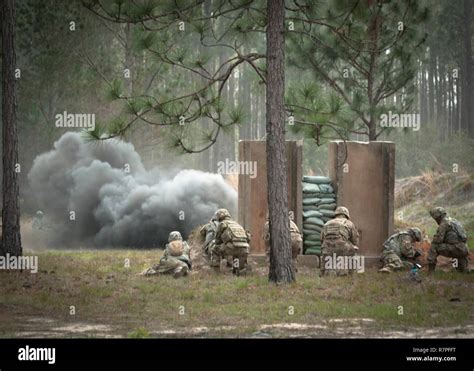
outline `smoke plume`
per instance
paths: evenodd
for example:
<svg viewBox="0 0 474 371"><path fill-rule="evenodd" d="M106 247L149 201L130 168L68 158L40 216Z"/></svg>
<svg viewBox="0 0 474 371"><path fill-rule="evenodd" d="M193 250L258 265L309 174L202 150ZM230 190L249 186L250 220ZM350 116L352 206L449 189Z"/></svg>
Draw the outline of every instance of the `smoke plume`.
<svg viewBox="0 0 474 371"><path fill-rule="evenodd" d="M173 175L163 173L156 168L147 172L132 144L117 140L109 140L102 142L85 142L79 133L70 132L63 135L54 145L54 149L37 157L28 176L29 182L39 205L53 229L55 243L70 246L76 245L102 247L147 247L162 246L167 240L169 231L179 230L185 238L193 228L208 221L217 208L226 207L233 213L236 208L236 191L219 175L193 170L182 170Z"/></svg>

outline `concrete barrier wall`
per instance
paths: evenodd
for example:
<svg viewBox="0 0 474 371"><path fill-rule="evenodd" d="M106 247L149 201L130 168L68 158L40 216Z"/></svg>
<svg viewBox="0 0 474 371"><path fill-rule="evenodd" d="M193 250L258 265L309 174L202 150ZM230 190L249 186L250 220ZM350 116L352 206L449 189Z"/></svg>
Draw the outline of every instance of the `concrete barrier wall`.
<svg viewBox="0 0 474 371"><path fill-rule="evenodd" d="M391 142L352 142L334 141L329 144L328 168L330 177L336 189L337 201L337 206L346 206L350 211L351 219L359 230L361 238L359 244L360 254L366 256L366 264L372 265L378 262L382 249L383 242L393 232L394 204L394 182L395 144Z"/></svg>
<svg viewBox="0 0 474 371"><path fill-rule="evenodd" d="M252 179L249 175L239 174L238 191L238 221L245 229L249 230L252 236L250 253L253 254L265 254L265 246L262 236L263 226L266 221L267 203L267 176L266 153L266 141L241 140L239 143L239 161L255 161L257 166L257 176ZM288 189L289 209L294 212L296 223L301 230L302 226L302 192L301 188L302 170L302 141L287 141L286 143L288 166ZM281 180L275 179L276 183Z"/></svg>

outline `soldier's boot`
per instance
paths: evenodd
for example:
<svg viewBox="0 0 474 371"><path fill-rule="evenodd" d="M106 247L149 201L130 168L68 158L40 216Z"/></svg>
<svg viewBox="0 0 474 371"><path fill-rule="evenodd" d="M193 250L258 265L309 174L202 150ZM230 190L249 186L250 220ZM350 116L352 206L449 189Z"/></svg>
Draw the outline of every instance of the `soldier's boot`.
<svg viewBox="0 0 474 371"><path fill-rule="evenodd" d="M468 262L467 258L459 258L458 261L458 265L457 270L462 273L470 273L470 271L468 267Z"/></svg>
<svg viewBox="0 0 474 371"><path fill-rule="evenodd" d="M187 275L188 271L188 268L186 267L180 267L176 269L173 275L174 278L179 278Z"/></svg>
<svg viewBox="0 0 474 371"><path fill-rule="evenodd" d="M380 271L377 272L384 273L392 273L392 270L388 267L384 267L378 270Z"/></svg>
<svg viewBox="0 0 474 371"><path fill-rule="evenodd" d="M292 262L293 268L295 273L299 272L298 271L297 264L297 259L293 259Z"/></svg>

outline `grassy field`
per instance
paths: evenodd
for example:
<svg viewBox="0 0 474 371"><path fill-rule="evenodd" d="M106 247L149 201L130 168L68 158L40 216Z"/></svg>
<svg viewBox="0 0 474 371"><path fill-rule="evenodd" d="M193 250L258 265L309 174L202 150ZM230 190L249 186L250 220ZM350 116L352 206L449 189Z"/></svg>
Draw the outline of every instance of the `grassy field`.
<svg viewBox="0 0 474 371"><path fill-rule="evenodd" d="M371 270L348 277L319 278L315 268L301 267L295 284L280 286L267 283L266 268L255 266L251 275L237 278L228 273L218 273L201 269L182 279L160 276L145 277L138 274L159 259L159 251L102 250L98 251L47 251L38 253L39 273L0 271L0 337L294 337L470 337L474 336L474 274L468 275L441 271L430 277L424 275L422 284L410 281L406 272L389 275L383 275Z"/></svg>

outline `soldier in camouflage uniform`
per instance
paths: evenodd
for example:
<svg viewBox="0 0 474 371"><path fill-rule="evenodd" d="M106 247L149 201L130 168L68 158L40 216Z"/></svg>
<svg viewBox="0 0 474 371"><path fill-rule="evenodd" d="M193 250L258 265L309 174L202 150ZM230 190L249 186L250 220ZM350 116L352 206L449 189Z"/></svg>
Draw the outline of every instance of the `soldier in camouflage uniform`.
<svg viewBox="0 0 474 371"><path fill-rule="evenodd" d="M294 270L297 271L297 259L299 254L301 254L303 241L302 238L301 233L296 225L293 220L293 214L291 211L289 214L290 227L289 225L290 232L292 253L292 261ZM270 250L270 241L269 218L268 211L267 214L267 220L264 226L263 237L265 242L266 250L266 254L269 258Z"/></svg>
<svg viewBox="0 0 474 371"><path fill-rule="evenodd" d="M204 251L206 255L210 256L212 250L215 244L215 237L217 230L218 224L216 212L209 222L201 228L200 233L205 239L205 241L203 247L203 251Z"/></svg>
<svg viewBox="0 0 474 371"><path fill-rule="evenodd" d="M321 275L335 274L338 275L346 275L349 271L346 269L326 269L325 264L328 260L327 256L333 258L334 254L337 256L353 256L357 253L358 249L357 245L359 241L359 233L355 226L350 219L348 208L340 206L335 211L335 218L330 220L324 224L323 230L321 233L322 246Z"/></svg>
<svg viewBox="0 0 474 371"><path fill-rule="evenodd" d="M42 211L38 210L36 213L36 215L33 220L32 227L36 229L42 230L44 226L43 224L44 214Z"/></svg>
<svg viewBox="0 0 474 371"><path fill-rule="evenodd" d="M462 225L454 219L450 218L444 208L440 207L435 207L430 212L431 217L437 222L438 228L432 240L431 247L428 254L429 271L432 272L435 270L438 255L440 255L457 259L457 269L461 272L468 272L468 251L466 243L467 241L467 235Z"/></svg>
<svg viewBox="0 0 474 371"><path fill-rule="evenodd" d="M179 231L174 231L169 234L168 244L167 244L163 255L158 264L144 272L144 275L167 274L172 274L175 279L186 275L191 268L190 248L186 241L184 241Z"/></svg>
<svg viewBox="0 0 474 371"><path fill-rule="evenodd" d="M413 267L413 263L406 259L415 259L422 254L420 251L415 249L414 243L422 241L422 234L419 228L414 227L392 235L384 242L381 260L383 263L383 267L378 271L384 273L390 273L397 270L410 269Z"/></svg>
<svg viewBox="0 0 474 371"><path fill-rule="evenodd" d="M233 260L232 264L233 270L233 274L239 275L247 270L247 259L249 252L249 246L250 238L246 230L236 222L232 220L228 210L224 209L219 209L216 213L219 224L216 232L215 245L211 253L211 266L218 269L220 266L221 259L225 257L231 256Z"/></svg>

